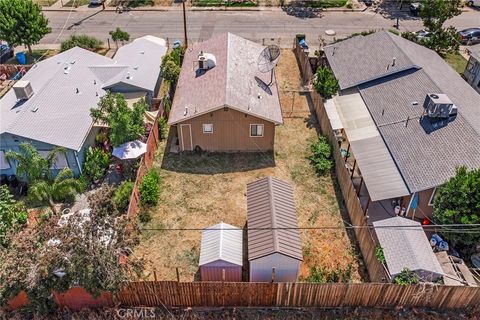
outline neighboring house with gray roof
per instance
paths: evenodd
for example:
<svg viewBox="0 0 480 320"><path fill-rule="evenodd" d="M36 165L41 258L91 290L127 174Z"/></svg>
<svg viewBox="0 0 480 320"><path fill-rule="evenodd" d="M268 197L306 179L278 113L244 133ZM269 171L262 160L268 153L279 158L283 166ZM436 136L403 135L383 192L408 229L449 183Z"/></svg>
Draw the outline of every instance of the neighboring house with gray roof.
<svg viewBox="0 0 480 320"><path fill-rule="evenodd" d="M480 44L478 44L473 46L467 47L467 51L469 52L470 56L466 67L464 73L464 75L467 81L476 91L480 93Z"/></svg>
<svg viewBox="0 0 480 320"><path fill-rule="evenodd" d="M250 282L269 282L273 280L277 282L296 282L300 271L300 266L303 259L302 250L292 186L287 182L271 177L266 177L247 184L247 211L248 257L250 269Z"/></svg>
<svg viewBox="0 0 480 320"><path fill-rule="evenodd" d="M19 151L19 143L29 142L45 154L57 146L65 148L67 153L58 157L55 170L70 167L76 176L81 174L85 152L89 146L95 144L95 137L99 130L94 124L90 114L90 108L96 107L101 97L105 95L107 90L118 92L135 92L145 93L147 99L153 97L160 81L160 71L161 59L166 49L160 38L148 45L140 38L121 48L131 55L130 61L123 53L118 61L90 51L76 47L37 63L0 100L0 173L9 175L16 173L16 164L5 159L5 152L9 150ZM127 91L125 83L132 84ZM25 96L20 95L27 92Z"/></svg>
<svg viewBox="0 0 480 320"><path fill-rule="evenodd" d="M378 207L380 214L374 220L390 217L387 210L383 210L380 205L389 207L392 200L396 201L407 216L418 218L431 217L436 188L453 176L457 166L464 165L470 168L480 168L480 96L439 56L431 50L388 32L379 32L366 36L358 36L325 47L325 56L340 85L340 94L326 102L326 109L331 119L340 119L341 124L335 123L336 129L342 132L355 165L353 170L361 175L360 185L365 186L368 192L367 208L370 214ZM440 115L440 108L446 112Z"/></svg>
<svg viewBox="0 0 480 320"><path fill-rule="evenodd" d="M211 151L260 151L273 150L274 146L275 126L283 123L277 87L274 75L260 72L258 68L258 58L264 47L230 33L224 33L206 41L194 44L186 51L168 123L176 128L178 135L178 144L181 151L190 151L198 148Z"/></svg>

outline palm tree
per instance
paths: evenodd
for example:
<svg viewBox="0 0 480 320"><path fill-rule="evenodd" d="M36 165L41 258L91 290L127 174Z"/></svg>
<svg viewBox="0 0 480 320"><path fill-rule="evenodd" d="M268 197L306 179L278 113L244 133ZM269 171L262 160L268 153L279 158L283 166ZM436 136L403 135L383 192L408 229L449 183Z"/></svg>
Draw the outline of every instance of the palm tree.
<svg viewBox="0 0 480 320"><path fill-rule="evenodd" d="M60 171L53 181L45 180L38 180L32 184L28 191L28 196L33 200L48 204L54 213L58 213L56 209L56 203L64 201L73 197L82 190L81 182L77 180L73 177L73 171L69 168L65 168Z"/></svg>
<svg viewBox="0 0 480 320"><path fill-rule="evenodd" d="M28 183L43 179L51 179L51 169L55 164L57 155L61 153L65 154L65 149L60 147L56 147L44 158L32 144L27 142L24 142L19 145L20 152L12 151L7 151L5 155L7 159L16 161L17 165L17 175L23 178Z"/></svg>

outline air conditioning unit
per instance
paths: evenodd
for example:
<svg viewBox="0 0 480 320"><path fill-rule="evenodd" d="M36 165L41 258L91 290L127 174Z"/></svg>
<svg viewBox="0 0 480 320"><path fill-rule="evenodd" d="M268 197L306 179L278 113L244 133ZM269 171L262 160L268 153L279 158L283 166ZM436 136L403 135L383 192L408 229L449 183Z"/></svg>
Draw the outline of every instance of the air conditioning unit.
<svg viewBox="0 0 480 320"><path fill-rule="evenodd" d="M216 66L216 59L214 55L207 53L202 52L204 51L200 51L200 52L198 55L198 60L199 69L203 70L207 70L212 68Z"/></svg>
<svg viewBox="0 0 480 320"><path fill-rule="evenodd" d="M34 93L32 88L30 82L25 80L21 80L16 82L13 87L17 100L28 100L33 94Z"/></svg>
<svg viewBox="0 0 480 320"><path fill-rule="evenodd" d="M440 94L432 93L427 95L423 105L426 114L429 118L436 119L434 118L443 119L448 118L452 116L456 116L457 112L457 108L449 98L446 94Z"/></svg>

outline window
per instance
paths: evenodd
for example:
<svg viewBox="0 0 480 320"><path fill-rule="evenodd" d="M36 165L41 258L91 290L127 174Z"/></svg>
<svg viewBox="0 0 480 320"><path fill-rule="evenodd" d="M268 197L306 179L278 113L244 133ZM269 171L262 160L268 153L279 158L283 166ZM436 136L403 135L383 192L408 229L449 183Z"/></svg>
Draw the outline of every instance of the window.
<svg viewBox="0 0 480 320"><path fill-rule="evenodd" d="M250 137L263 137L264 125L262 124L251 124L250 127Z"/></svg>
<svg viewBox="0 0 480 320"><path fill-rule="evenodd" d="M434 204L435 199L437 190L437 189L436 187L433 191L429 201L428 206L433 206Z"/></svg>
<svg viewBox="0 0 480 320"><path fill-rule="evenodd" d="M0 151L0 169L10 169L11 167L8 161L5 156L5 152L3 151L4 150Z"/></svg>
<svg viewBox="0 0 480 320"><path fill-rule="evenodd" d="M203 133L213 133L213 124L203 124Z"/></svg>
<svg viewBox="0 0 480 320"><path fill-rule="evenodd" d="M69 167L68 166L68 163L65 154L60 152L61 153L57 153L56 158L54 164L50 169L58 169L58 170ZM50 150L48 151L40 150L38 151L43 158L47 158L48 154L52 151Z"/></svg>

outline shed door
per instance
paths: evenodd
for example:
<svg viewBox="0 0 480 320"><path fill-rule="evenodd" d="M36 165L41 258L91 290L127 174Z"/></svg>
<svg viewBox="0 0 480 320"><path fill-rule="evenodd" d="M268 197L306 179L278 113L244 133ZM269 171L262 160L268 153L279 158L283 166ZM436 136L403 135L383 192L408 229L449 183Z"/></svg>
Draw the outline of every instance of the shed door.
<svg viewBox="0 0 480 320"><path fill-rule="evenodd" d="M182 124L180 125L181 137L181 143L182 151L191 151L193 150L192 141L191 128L190 124Z"/></svg>

